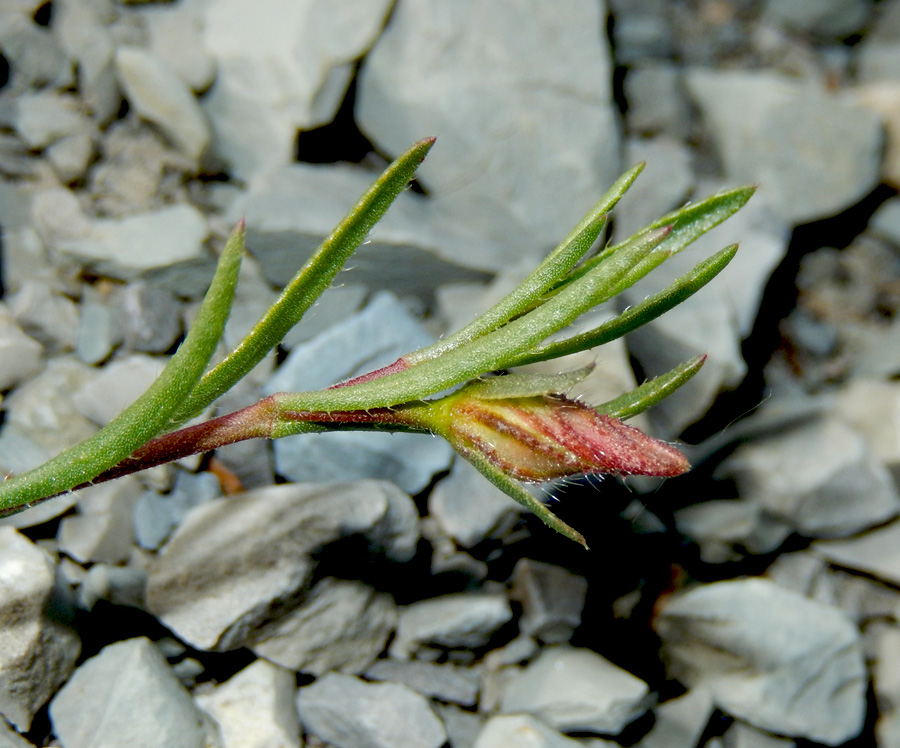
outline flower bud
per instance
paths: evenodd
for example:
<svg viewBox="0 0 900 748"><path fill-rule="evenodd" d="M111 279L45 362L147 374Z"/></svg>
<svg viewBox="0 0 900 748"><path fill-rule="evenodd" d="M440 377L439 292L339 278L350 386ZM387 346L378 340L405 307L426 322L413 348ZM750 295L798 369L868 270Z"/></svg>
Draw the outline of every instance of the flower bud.
<svg viewBox="0 0 900 748"><path fill-rule="evenodd" d="M502 472L521 481L536 482L580 474L634 474L671 477L685 472L690 468L686 457L673 446L647 435L615 418L602 414L583 404L560 395L539 395L498 399L478 397L477 390L468 394L465 389L448 398L444 434L461 455L468 458L478 452Z"/></svg>

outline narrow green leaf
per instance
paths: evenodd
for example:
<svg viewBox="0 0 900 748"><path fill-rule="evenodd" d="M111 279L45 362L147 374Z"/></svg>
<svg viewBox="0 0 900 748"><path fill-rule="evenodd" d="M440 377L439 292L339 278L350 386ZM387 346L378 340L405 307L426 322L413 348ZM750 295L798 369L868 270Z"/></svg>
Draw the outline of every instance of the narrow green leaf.
<svg viewBox="0 0 900 748"><path fill-rule="evenodd" d="M668 250L670 256L680 251L685 247L738 211L754 194L756 186L745 186L714 194L696 203L691 203L656 220L650 225L623 242L609 247L571 273L564 282L569 283L587 273L597 264L634 240L648 232L665 226L671 226L671 232L661 248Z"/></svg>
<svg viewBox="0 0 900 748"><path fill-rule="evenodd" d="M510 366L518 366L556 358L603 345L628 333L659 317L691 296L712 280L731 260L739 248L735 243L699 263L689 272L672 282L668 287L626 310L614 318L591 330L565 339L540 346L516 359Z"/></svg>
<svg viewBox="0 0 900 748"><path fill-rule="evenodd" d="M490 371L506 368L509 362L567 325L586 311L607 300L619 289L621 279L664 238L666 232L658 232L658 236L625 248L611 257L591 273L570 285L527 314L461 347L446 352L438 358L425 361L407 369L379 378L344 387L315 392L291 393L285 398L286 408L299 411L318 411L347 410L390 406L419 399Z"/></svg>
<svg viewBox="0 0 900 748"><path fill-rule="evenodd" d="M594 367L588 366L568 373L552 374L515 373L502 376L495 376L473 382L467 389L472 395L485 400L530 397L551 394L565 394L588 376Z"/></svg>
<svg viewBox="0 0 900 748"><path fill-rule="evenodd" d="M646 382L632 391L599 406L595 406L595 410L602 414L608 415L623 420L633 417L659 402L683 385L699 371L706 359L706 354L691 359L666 373Z"/></svg>
<svg viewBox="0 0 900 748"><path fill-rule="evenodd" d="M202 375L222 335L232 301L244 246L244 227L241 223L226 244L214 277L195 321L187 337L159 376L142 396L94 436L67 450L33 470L0 483L0 514L6 514L26 508L44 498L64 492L89 481L120 462L165 429L172 414L183 402Z"/></svg>
<svg viewBox="0 0 900 748"><path fill-rule="evenodd" d="M283 291L279 298L228 356L205 375L183 407L176 414L175 425L179 425L199 413L253 369L302 317L329 285L348 259L365 239L399 194L405 190L418 167L434 144L435 138L420 140L390 165L366 192Z"/></svg>
<svg viewBox="0 0 900 748"><path fill-rule="evenodd" d="M410 366L435 357L495 330L526 311L539 301L590 249L607 224L607 215L627 191L645 166L641 163L632 168L620 177L612 187L591 209L566 237L516 289L466 327L428 347L413 352L403 357L404 362Z"/></svg>

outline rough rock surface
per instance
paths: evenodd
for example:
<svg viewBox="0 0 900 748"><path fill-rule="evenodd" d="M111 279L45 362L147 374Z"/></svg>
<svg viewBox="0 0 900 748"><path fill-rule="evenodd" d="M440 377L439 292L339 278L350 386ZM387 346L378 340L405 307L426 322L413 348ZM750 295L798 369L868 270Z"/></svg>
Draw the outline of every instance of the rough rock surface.
<svg viewBox="0 0 900 748"><path fill-rule="evenodd" d="M657 624L674 675L692 687L709 689L718 707L761 728L781 734L807 737L831 745L838 745L859 733L865 714L866 678L860 634L848 619L836 610L804 598L763 579L746 579L704 585L673 599L661 611Z"/></svg>
<svg viewBox="0 0 900 748"><path fill-rule="evenodd" d="M646 711L647 684L590 650L560 645L545 650L518 675L513 676L503 693L501 708L506 713L527 712L536 716L560 731L585 731L616 735L628 724Z"/></svg>
<svg viewBox="0 0 900 748"><path fill-rule="evenodd" d="M291 672L263 660L257 660L215 688L196 695L196 704L215 721L221 734L222 748L302 748L298 717L294 703L296 692L295 678Z"/></svg>
<svg viewBox="0 0 900 748"><path fill-rule="evenodd" d="M343 484L290 484L260 489L229 499L212 500L191 511L151 566L146 600L151 611L187 641L200 648L226 650L245 645L275 609L281 609L307 585L315 565L310 555L332 541L354 534L377 533L388 511L389 501L377 480ZM209 527L217 528L211 537Z"/></svg>
<svg viewBox="0 0 900 748"><path fill-rule="evenodd" d="M103 748L126 744L138 748L160 748L177 745L187 748L203 748L207 743L208 728L201 713L169 667L164 657L152 642L144 637L122 641L105 647L99 654L83 663L50 705L50 715L56 732L65 746L73 748Z"/></svg>
<svg viewBox="0 0 900 748"><path fill-rule="evenodd" d="M361 674L382 651L397 622L397 611L391 596L377 592L361 582L325 578L316 584L297 608L275 619L255 632L247 646L258 655L290 670L319 675L332 671Z"/></svg>
<svg viewBox="0 0 900 748"><path fill-rule="evenodd" d="M297 698L297 706L303 727L318 737L345 748L390 748L401 745L411 748L439 748L446 740L445 729L424 698L405 686L397 684L370 684L352 676L330 673L301 689Z"/></svg>
<svg viewBox="0 0 900 748"><path fill-rule="evenodd" d="M75 633L51 618L49 612L54 591L54 566L48 555L11 527L1 527L0 532L0 610L2 614L0 625L0 710L5 718L21 731L28 731L35 715L71 673L80 652L80 642Z"/></svg>

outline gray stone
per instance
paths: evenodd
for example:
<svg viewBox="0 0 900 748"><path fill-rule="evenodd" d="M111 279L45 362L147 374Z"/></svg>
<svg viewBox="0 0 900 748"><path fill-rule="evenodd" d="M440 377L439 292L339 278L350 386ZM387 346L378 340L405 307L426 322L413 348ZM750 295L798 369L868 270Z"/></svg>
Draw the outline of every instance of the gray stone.
<svg viewBox="0 0 900 748"><path fill-rule="evenodd" d="M292 164L255 179L247 192L229 206L228 215L234 220L246 218L248 247L252 247L268 282L280 287L287 285L303 263L318 247L377 176L376 172L349 165ZM391 290L402 296L417 296L430 305L435 289L445 283L463 280L482 279L486 276L466 268L447 235L455 230L443 225L418 195L407 192L400 195L348 263L349 272L338 277L340 281L366 285L375 290Z"/></svg>
<svg viewBox="0 0 900 748"><path fill-rule="evenodd" d="M880 712L892 711L900 707L900 628L894 624L884 624L880 626L871 626L865 633L870 643L870 656L873 660L872 669L873 688Z"/></svg>
<svg viewBox="0 0 900 748"><path fill-rule="evenodd" d="M4 302L0 302L0 390L7 390L38 373L41 369L43 348L38 342L23 332Z"/></svg>
<svg viewBox="0 0 900 748"><path fill-rule="evenodd" d="M797 224L833 215L855 203L878 183L883 142L880 121L876 114L772 73L735 71L729 72L694 69L687 73L688 88L700 108L717 147L729 178L757 182L775 210L789 223Z"/></svg>
<svg viewBox="0 0 900 748"><path fill-rule="evenodd" d="M712 715L713 705L711 694L702 689L697 689L658 705L653 709L655 720L652 730L639 742L639 748L693 748L700 743L700 739Z"/></svg>
<svg viewBox="0 0 900 748"><path fill-rule="evenodd" d="M146 609L144 591L147 583L147 573L144 569L130 566L112 566L108 564L97 563L92 565L83 578L78 590L78 605L86 610L91 610L98 601L105 600L117 605Z"/></svg>
<svg viewBox="0 0 900 748"><path fill-rule="evenodd" d="M83 563L92 562L121 563L129 558L135 538L132 517L133 507L141 490L139 482L131 475L120 480L89 487L78 493L78 514L65 517L60 524L57 536L60 551Z"/></svg>
<svg viewBox="0 0 900 748"><path fill-rule="evenodd" d="M451 649L460 648L470 649L486 645L494 631L512 619L512 612L504 595L495 593L454 593L421 601L401 608L396 635L390 646L389 652L392 657L402 660L414 658L418 650L426 646L434 646Z"/></svg>
<svg viewBox="0 0 900 748"><path fill-rule="evenodd" d="M81 385L72 396L72 403L82 415L98 425L105 425L129 406L148 389L165 367L166 359L158 357L152 357L142 354L135 354L112 362L104 367L89 381Z"/></svg>
<svg viewBox="0 0 900 748"><path fill-rule="evenodd" d="M360 284L331 286L319 297L300 323L290 330L283 339L281 345L287 350L291 350L298 345L312 339L329 328L354 315L361 309L368 294L366 286Z"/></svg>
<svg viewBox="0 0 900 748"><path fill-rule="evenodd" d="M885 134L885 149L882 160L882 173L883 181L892 184L900 184L900 85L894 72L890 79L883 80L857 87L852 94L852 100L875 113L881 120ZM895 58L886 64L896 70L900 64ZM892 44L887 48L893 56L897 54L897 44Z"/></svg>
<svg viewBox="0 0 900 748"><path fill-rule="evenodd" d="M61 181L67 184L75 181L83 177L94 155L94 145L91 133L87 131L72 134L61 138L45 149L44 155L53 167Z"/></svg>
<svg viewBox="0 0 900 748"><path fill-rule="evenodd" d="M472 748L484 724L484 717L450 704L437 704L435 708L438 715L444 725L448 739L448 743L451 748Z"/></svg>
<svg viewBox="0 0 900 748"><path fill-rule="evenodd" d="M175 204L190 205L192 201L184 184L191 179L196 167L187 156L174 149L156 129L134 116L124 119L118 119L105 130L101 143L102 157L88 175L88 185L95 214L110 217L138 216Z"/></svg>
<svg viewBox="0 0 900 748"><path fill-rule="evenodd" d="M834 400L834 414L861 434L872 453L892 474L896 482L900 475L900 413L900 383L869 378L854 378L836 392Z"/></svg>
<svg viewBox="0 0 900 748"><path fill-rule="evenodd" d="M299 606L265 624L253 634L247 646L259 656L288 669L318 676L330 671L358 674L364 672L383 649L397 622L397 611L391 597L361 582L325 577L312 588Z"/></svg>
<svg viewBox="0 0 900 748"><path fill-rule="evenodd" d="M264 660L257 660L210 691L199 693L194 697L198 706L213 718L220 728L223 748L301 748L300 727L295 704L296 686L294 674Z"/></svg>
<svg viewBox="0 0 900 748"><path fill-rule="evenodd" d="M508 748L512 746L519 748L582 748L582 741L572 739L549 727L541 721L529 715L498 715L490 718L485 724L472 748Z"/></svg>
<svg viewBox="0 0 900 748"><path fill-rule="evenodd" d="M802 34L809 34L826 39L841 39L862 30L871 11L871 5L864 0L767 0L761 19L786 30Z"/></svg>
<svg viewBox="0 0 900 748"><path fill-rule="evenodd" d="M168 139L186 155L193 159L199 158L208 146L211 138L210 129L204 114L192 93L170 65L151 52L136 48L123 46L118 48L115 59L118 76L126 97L137 114L158 126Z"/></svg>
<svg viewBox="0 0 900 748"><path fill-rule="evenodd" d="M900 711L893 710L888 712L880 714L875 726L875 733L877 744L880 748L897 748L900 744Z"/></svg>
<svg viewBox="0 0 900 748"><path fill-rule="evenodd" d="M438 576L445 573L467 575L470 579L481 581L486 579L489 570L486 562L476 559L468 553L458 548L456 542L444 533L431 516L423 518L421 525L422 537L427 541L431 548L431 575Z"/></svg>
<svg viewBox="0 0 900 748"><path fill-rule="evenodd" d="M874 235L891 243L896 247L900 247L900 197L894 197L881 204L872 215L867 226L867 230Z"/></svg>
<svg viewBox="0 0 900 748"><path fill-rule="evenodd" d="M35 748L34 744L24 738L11 726L3 719L0 723L0 748Z"/></svg>
<svg viewBox="0 0 900 748"><path fill-rule="evenodd" d="M85 290L80 307L80 323L76 348L76 353L79 359L88 364L98 364L109 356L113 349L121 340L121 332L115 316L105 301L88 286Z"/></svg>
<svg viewBox="0 0 900 748"><path fill-rule="evenodd" d="M52 35L45 29L40 27L24 14L20 14L4 9L0 26L0 47L10 66L10 75L14 86L20 90L25 90L31 86L40 87L48 84L53 88L63 88L73 83L74 77L72 65Z"/></svg>
<svg viewBox="0 0 900 748"><path fill-rule="evenodd" d="M683 205L694 189L696 181L693 171L693 155L685 145L669 137L661 136L652 138L630 138L626 141L625 160L629 166L643 161L646 165L640 175L614 210L615 222L614 237L616 241L624 240L662 216Z"/></svg>
<svg viewBox="0 0 900 748"><path fill-rule="evenodd" d="M136 501L133 512L133 519L136 539L141 547L153 550L159 548L172 531L193 508L221 495L219 483L215 475L209 472L196 474L178 471L172 491L166 495L151 491L144 492Z"/></svg>
<svg viewBox="0 0 900 748"><path fill-rule="evenodd" d="M33 149L42 149L66 137L81 133L90 133L90 122L80 109L78 101L74 96L47 91L32 93L24 93L16 98L16 130L28 146Z"/></svg>
<svg viewBox="0 0 900 748"><path fill-rule="evenodd" d="M624 65L638 64L650 60L671 60L676 54L676 47L674 43L675 31L663 3L649 2L635 2L631 0L610 0L610 5L615 22L613 29L613 38L617 61Z"/></svg>
<svg viewBox="0 0 900 748"><path fill-rule="evenodd" d="M3 251L0 261L5 293L14 293L28 280L39 278L55 278L56 272L51 265L47 251L36 230L32 219L31 198L23 191L0 179L0 219L4 224Z"/></svg>
<svg viewBox="0 0 900 748"><path fill-rule="evenodd" d="M647 63L634 67L628 71L624 81L625 96L628 103L626 119L630 134L664 134L682 141L687 137L690 127L690 112L684 90L680 70L675 65L665 62Z"/></svg>
<svg viewBox="0 0 900 748"><path fill-rule="evenodd" d="M56 354L74 349L77 342L79 326L79 311L75 303L67 297L51 289L47 283L36 280L24 282L18 291L9 300L9 308L24 331L43 345L49 353Z"/></svg>
<svg viewBox="0 0 900 748"><path fill-rule="evenodd" d="M192 510L150 567L147 599L149 608L180 637L198 648L224 650L243 646L276 610L284 611L308 583L315 564L309 555L341 537L359 533L383 533L383 523L390 505L383 484L376 481L361 481L354 483L323 485L284 484L250 491L231 498L211 500Z"/></svg>
<svg viewBox="0 0 900 748"><path fill-rule="evenodd" d="M795 741L785 738L772 735L740 721L735 721L723 737L723 748L795 748Z"/></svg>
<svg viewBox="0 0 900 748"><path fill-rule="evenodd" d="M454 459L449 475L437 483L428 498L428 514L436 521L443 532L464 547L470 548L488 538L501 533L515 522L523 510L503 492L485 479L470 463L461 459Z"/></svg>
<svg viewBox="0 0 900 748"><path fill-rule="evenodd" d="M3 581L0 599L0 713L19 730L28 731L35 715L71 673L80 652L80 642L75 633L48 615L54 593L55 575L53 563L47 554L11 527L0 527L0 577Z"/></svg>
<svg viewBox="0 0 900 748"><path fill-rule="evenodd" d="M215 77L216 71L215 63L203 40L203 22L202 11L198 3L181 3L174 6L165 6L150 4L143 6L138 10L147 34L148 47L152 53L170 67L192 91L201 92L209 88Z"/></svg>
<svg viewBox="0 0 900 748"><path fill-rule="evenodd" d="M813 545L813 551L834 564L873 575L894 585L900 584L900 522L893 522L881 528L872 531L858 537L845 540L821 541Z"/></svg>
<svg viewBox="0 0 900 748"><path fill-rule="evenodd" d="M865 715L867 677L863 661L862 643L856 627L839 611L783 589L764 579L744 579L704 585L672 598L658 614L656 627L664 642L670 675L692 688L708 688L718 708L763 729L785 735L802 737L836 746L860 733Z"/></svg>
<svg viewBox="0 0 900 748"><path fill-rule="evenodd" d="M605 6L591 0L575 0L551 6L540 2L453 2L437 13L427 0L416 0L396 5L389 24L364 62L359 80L356 116L362 130L383 152L400 153L417 139L435 132L441 137L417 176L433 196L429 206L449 243L445 256L471 267L493 270L555 245L618 175L618 130L611 97L611 62L605 36L597 31L605 22Z"/></svg>
<svg viewBox="0 0 900 748"><path fill-rule="evenodd" d="M98 219L92 222L86 234L61 237L56 246L59 251L82 262L94 272L123 280L132 280L159 269L203 260L206 256L204 243L208 235L206 219L198 209L185 203L142 214L120 218Z"/></svg>
<svg viewBox="0 0 900 748"><path fill-rule="evenodd" d="M144 352L163 353L170 349L181 334L180 305L173 295L162 289L139 281L126 285L116 296L115 301L118 308L125 345L132 350Z"/></svg>
<svg viewBox="0 0 900 748"><path fill-rule="evenodd" d="M807 537L840 537L850 535L895 517L900 509L900 497L889 473L869 450L864 440L858 433L835 418L826 418L788 430L782 434L742 445L721 465L721 474L729 476L736 481L741 498L759 505L765 513L783 522Z"/></svg>
<svg viewBox="0 0 900 748"><path fill-rule="evenodd" d="M586 731L604 734L618 734L624 727L647 710L648 685L589 649L574 648L567 645L557 645L543 650L533 662L510 680L502 696L501 710L506 713L525 712L533 715L560 731Z"/></svg>
<svg viewBox="0 0 900 748"><path fill-rule="evenodd" d="M82 386L94 372L74 358L56 357L48 361L46 368L36 376L20 384L4 401L5 421L0 432L0 458L6 471L20 473L37 466L69 447L93 435L98 429L77 411L72 401L72 392ZM74 504L77 498L73 493L43 503L25 512L0 519L0 524L10 524L16 527L26 527L41 523L65 511Z"/></svg>
<svg viewBox="0 0 900 748"><path fill-rule="evenodd" d="M791 533L791 526L781 519L766 514L758 503L740 499L707 501L689 506L675 512L675 520L678 531L689 537L699 546L701 559L706 563L722 563L741 559L747 553L768 553L778 549Z"/></svg>
<svg viewBox="0 0 900 748"><path fill-rule="evenodd" d="M203 103L214 130L214 151L231 165L234 174L248 181L254 175L291 162L298 130L310 129L331 121L353 74L353 63L364 55L380 31L391 4L383 0L361 4L345 0L336 3L307 0L285 4L279 0L264 0L249 10L241 0L228 0L204 6L204 45L216 63L216 81Z"/></svg>
<svg viewBox="0 0 900 748"><path fill-rule="evenodd" d="M536 638L548 644L567 642L580 624L588 585L587 580L561 567L528 559L520 559L513 569L511 598L522 605L522 613L519 623L520 633Z"/></svg>
<svg viewBox="0 0 900 748"><path fill-rule="evenodd" d="M431 481L434 474L446 469L451 462L452 450L445 441L427 435L399 433L395 434L344 431L306 434L276 441L273 446L277 473L293 481L320 482L373 478L391 481L413 496L423 490Z"/></svg>
<svg viewBox="0 0 900 748"><path fill-rule="evenodd" d="M400 661L389 659L378 659L365 672L365 677L370 680L401 683L422 694L444 702L450 702L470 707L476 705L479 686L477 674L471 669L458 667L451 664L439 664L415 661Z"/></svg>
<svg viewBox="0 0 900 748"><path fill-rule="evenodd" d="M310 685L300 689L297 701L297 708L304 728L323 740L344 748L438 748L446 742L445 730L424 697L400 684L370 684L348 675L329 673Z"/></svg>
<svg viewBox="0 0 900 748"><path fill-rule="evenodd" d="M419 537L419 513L416 505L409 495L390 482L381 481L377 484L388 502L388 508L384 516L367 535L375 546L382 549L386 556L394 562L408 562L415 556Z"/></svg>
<svg viewBox="0 0 900 748"><path fill-rule="evenodd" d="M115 74L114 58L116 46L110 26L115 17L114 9L104 3L85 3L74 0L64 0L54 7L52 30L54 35L71 60L77 63L79 94L89 108L95 121L106 125L116 114L121 104L121 96Z"/></svg>
<svg viewBox="0 0 900 748"><path fill-rule="evenodd" d="M900 53L898 53L897 42L900 38L900 6L895 2L888 2L877 6L876 14L860 45L857 74L862 81L882 79L896 81Z"/></svg>
<svg viewBox="0 0 900 748"><path fill-rule="evenodd" d="M174 675L160 652L151 641L142 637L119 642L104 647L99 654L83 663L51 703L50 714L55 734L67 748L109 748L126 745L136 748L169 748L176 745L185 748L206 748L207 732L202 714L193 703L190 696Z"/></svg>

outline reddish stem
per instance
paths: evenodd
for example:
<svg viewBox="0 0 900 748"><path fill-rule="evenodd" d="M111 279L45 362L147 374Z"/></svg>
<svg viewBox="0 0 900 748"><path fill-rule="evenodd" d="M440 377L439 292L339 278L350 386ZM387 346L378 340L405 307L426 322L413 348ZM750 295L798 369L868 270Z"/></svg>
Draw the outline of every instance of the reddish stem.
<svg viewBox="0 0 900 748"><path fill-rule="evenodd" d="M222 416L154 438L120 463L98 475L93 480L75 487L74 490L114 479L189 456L248 439L270 436L277 411L275 394L241 410Z"/></svg>
<svg viewBox="0 0 900 748"><path fill-rule="evenodd" d="M388 375L406 370L410 367L402 357L391 364L343 382L331 386L327 389L341 388L381 378Z"/></svg>

